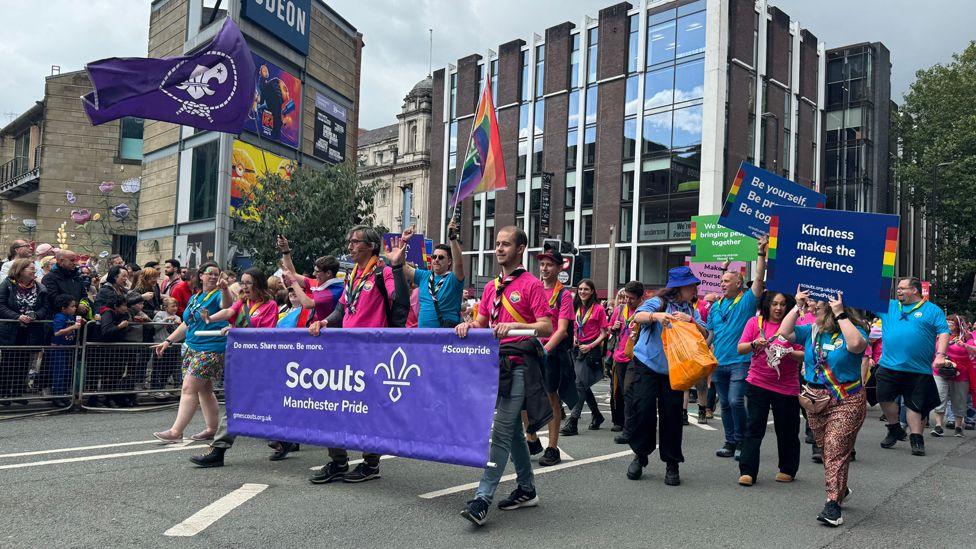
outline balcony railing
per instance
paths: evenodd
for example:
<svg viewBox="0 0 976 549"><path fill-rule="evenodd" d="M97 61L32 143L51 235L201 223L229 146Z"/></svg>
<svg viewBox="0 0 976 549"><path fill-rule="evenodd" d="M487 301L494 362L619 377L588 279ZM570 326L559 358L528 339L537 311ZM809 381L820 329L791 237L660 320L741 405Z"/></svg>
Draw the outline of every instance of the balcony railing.
<svg viewBox="0 0 976 549"><path fill-rule="evenodd" d="M27 156L17 156L0 166L0 193L8 193L23 184L36 180L39 176L39 171L41 159L41 145L34 149L33 161Z"/></svg>

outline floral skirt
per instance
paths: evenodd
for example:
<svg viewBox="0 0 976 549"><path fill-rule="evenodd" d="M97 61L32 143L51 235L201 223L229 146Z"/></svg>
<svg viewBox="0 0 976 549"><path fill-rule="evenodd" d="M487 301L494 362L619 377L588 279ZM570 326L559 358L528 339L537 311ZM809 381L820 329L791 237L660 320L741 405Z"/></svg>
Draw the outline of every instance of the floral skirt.
<svg viewBox="0 0 976 549"><path fill-rule="evenodd" d="M189 375L202 380L210 380L214 381L219 380L223 372L224 364L224 353L220 352L204 351L197 351L187 348L182 360L182 370L184 378Z"/></svg>

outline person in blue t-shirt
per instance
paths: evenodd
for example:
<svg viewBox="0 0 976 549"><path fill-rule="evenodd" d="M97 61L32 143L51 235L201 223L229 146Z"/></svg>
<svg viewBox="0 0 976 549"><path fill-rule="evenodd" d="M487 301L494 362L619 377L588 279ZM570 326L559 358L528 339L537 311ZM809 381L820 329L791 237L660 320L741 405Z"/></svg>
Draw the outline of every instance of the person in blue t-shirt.
<svg viewBox="0 0 976 549"><path fill-rule="evenodd" d="M53 305L56 312L53 319L53 336L51 341L52 349L46 352L52 374L52 394L59 396L69 394L73 356L76 350L78 334L82 325L81 316L76 316L77 308L77 301L69 294L60 294L53 300ZM69 405L70 401L66 399L57 399L53 402L56 406L65 407ZM60 350L56 347L67 347Z"/></svg>
<svg viewBox="0 0 976 549"><path fill-rule="evenodd" d="M720 457L739 457L740 451L737 447L742 443L747 417L744 403L745 383L750 363L749 359L738 353L738 343L746 324L756 313L759 299L765 288L766 253L768 238L764 236L758 240L758 254L756 272L751 289L745 289L743 277L738 272L726 272L721 278L722 298L715 302L709 310L706 325L718 365L712 376L712 381L717 390L721 404L725 443L715 454Z"/></svg>
<svg viewBox="0 0 976 549"><path fill-rule="evenodd" d="M940 404L938 389L932 373L945 363L950 333L945 313L941 308L921 297L922 289L921 282L916 277L899 280L896 289L897 300L890 300L887 313L881 313L883 350L877 373L877 397L887 420L888 434L881 443L882 448L892 448L897 441L905 439L906 434L899 421L898 397L902 397L907 413L912 455L925 456L923 431L924 423L930 412Z"/></svg>
<svg viewBox="0 0 976 549"><path fill-rule="evenodd" d="M405 264L402 272L408 285L414 285L419 288L418 296L419 300L418 328L452 328L461 323L460 312L465 275L461 245L458 239L457 229L453 220L447 229L451 245L439 244L435 246L431 255L431 270L418 268ZM408 240L413 234L413 227L409 227L400 237L401 241ZM401 242L394 242L393 249L397 249Z"/></svg>

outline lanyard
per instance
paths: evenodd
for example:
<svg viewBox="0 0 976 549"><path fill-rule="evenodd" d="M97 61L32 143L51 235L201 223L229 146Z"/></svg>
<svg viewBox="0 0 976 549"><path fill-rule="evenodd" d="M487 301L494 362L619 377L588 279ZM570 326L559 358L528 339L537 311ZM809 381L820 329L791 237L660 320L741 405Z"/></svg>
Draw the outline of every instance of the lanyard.
<svg viewBox="0 0 976 549"><path fill-rule="evenodd" d="M826 379L826 374L825 370L829 368L827 359L827 355L823 350L822 339L823 341L823 334L818 334L814 343L815 365L815 376L819 378ZM839 337L840 333L836 333L831 336L830 343L832 346Z"/></svg>
<svg viewBox="0 0 976 549"><path fill-rule="evenodd" d="M373 255L370 259L365 268L360 272L358 263L353 269L345 288L347 301L346 304L350 314L354 314L356 310L356 306L361 293L366 282L374 272L377 261L377 257Z"/></svg>
<svg viewBox="0 0 976 549"><path fill-rule="evenodd" d="M195 294L192 300L190 311L190 317L192 318L196 315L200 308L204 307L205 305L216 292L220 290L214 289L209 292L201 299L202 292Z"/></svg>
<svg viewBox="0 0 976 549"><path fill-rule="evenodd" d="M907 312L905 312L901 304L899 304L899 308L900 318L899 320L908 320L908 316L920 308L926 302L923 300L918 302L918 304Z"/></svg>
<svg viewBox="0 0 976 549"><path fill-rule="evenodd" d="M549 299L549 306L551 310L557 306L556 302L559 295L564 286L562 283L557 281L553 288L552 293Z"/></svg>
<svg viewBox="0 0 976 549"><path fill-rule="evenodd" d="M744 292L740 292L736 298L733 301L724 311L721 315L722 321L725 322L728 318L729 315L739 302L744 294ZM726 298L722 298L718 303L718 305L722 305L726 300Z"/></svg>
<svg viewBox="0 0 976 549"><path fill-rule="evenodd" d="M576 316L577 322L577 333L579 337L582 337L584 327L591 317L595 309L596 303L594 302L589 308L586 312L584 316L580 317L581 310L577 312Z"/></svg>

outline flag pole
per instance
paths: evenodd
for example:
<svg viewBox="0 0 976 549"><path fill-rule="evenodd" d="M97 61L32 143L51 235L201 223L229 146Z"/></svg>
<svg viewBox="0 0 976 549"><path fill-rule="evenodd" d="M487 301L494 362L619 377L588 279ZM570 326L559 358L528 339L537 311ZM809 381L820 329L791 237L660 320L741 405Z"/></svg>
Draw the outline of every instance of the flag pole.
<svg viewBox="0 0 976 549"><path fill-rule="evenodd" d="M459 199L458 188L460 183L460 179L463 174L464 161L462 163L461 170L457 175L454 195L454 199L451 212L451 219L456 219L458 226L460 223L460 213L458 210ZM465 162L469 151L475 123L474 123L484 95L484 87L479 92L479 100L474 113L472 113L471 124L469 131L469 137L466 143ZM486 73L485 87L490 87L490 71L489 67L485 67Z"/></svg>

